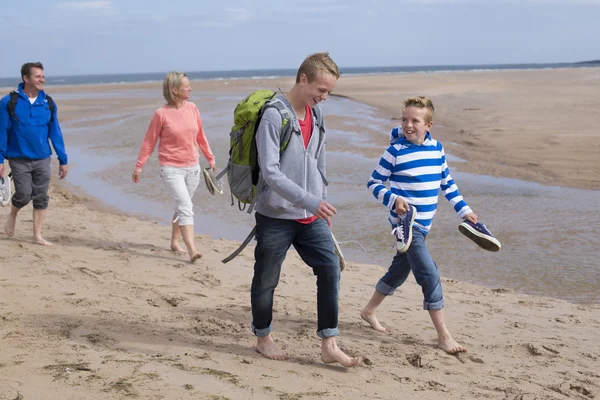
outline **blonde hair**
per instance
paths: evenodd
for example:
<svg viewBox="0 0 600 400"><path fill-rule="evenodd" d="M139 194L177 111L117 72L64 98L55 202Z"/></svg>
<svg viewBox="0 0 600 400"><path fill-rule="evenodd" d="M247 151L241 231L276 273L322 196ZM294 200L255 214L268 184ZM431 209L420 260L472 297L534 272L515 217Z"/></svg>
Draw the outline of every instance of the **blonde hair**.
<svg viewBox="0 0 600 400"><path fill-rule="evenodd" d="M300 83L300 77L303 73L306 75L309 83L313 81L319 72L329 73L339 79L340 75L339 69L337 65L330 57L328 52L321 52L312 54L305 58L305 59L297 71L296 83Z"/></svg>
<svg viewBox="0 0 600 400"><path fill-rule="evenodd" d="M403 108L405 109L409 107L413 107L422 109L426 109L425 119L425 123L429 123L433 120L434 112L434 106L431 100L424 96L419 96L417 97L411 97L404 100Z"/></svg>
<svg viewBox="0 0 600 400"><path fill-rule="evenodd" d="M181 85L183 78L188 77L184 72L171 71L165 76L163 83L163 95L168 105L175 105L177 99L175 94L173 93L173 89L178 89Z"/></svg>

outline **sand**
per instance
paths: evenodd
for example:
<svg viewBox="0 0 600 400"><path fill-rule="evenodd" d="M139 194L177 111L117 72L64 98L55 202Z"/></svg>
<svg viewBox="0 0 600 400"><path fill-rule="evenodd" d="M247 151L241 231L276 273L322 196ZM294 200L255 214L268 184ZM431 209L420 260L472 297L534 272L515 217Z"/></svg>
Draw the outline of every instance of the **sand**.
<svg viewBox="0 0 600 400"><path fill-rule="evenodd" d="M385 335L371 330L359 315L384 267L349 262L341 278L339 345L349 354L364 357L360 366L352 369L326 365L320 361L320 341L316 335L316 292L314 275L293 251L288 254L275 300L274 339L293 357L288 361L270 361L256 353L250 327L249 291L253 267L252 245L227 266L219 262L239 243L197 235L198 248L205 256L192 266L185 255L168 251L169 227L103 209L100 202L71 193L55 182L44 234L55 246L43 247L31 243L31 205L20 214L15 239L0 235L0 400L129 399L531 399L596 398L600 392L600 345L597 340L600 323L600 306L518 294L501 287L486 288L443 278L449 330L470 352L454 357L435 348L436 334L423 307L420 289L412 277L395 296L385 300L378 317L391 332ZM463 170L582 188L598 188L598 105L600 101L600 69L398 75L378 77L343 77L337 92L374 105L391 118L399 116L399 101L408 94L430 94L440 111L438 115L445 144L454 143L453 152L469 160ZM194 90L237 90L244 85L263 85L263 81L195 83ZM81 117L82 111L67 101L58 104L64 122ZM85 87L53 88L53 92L90 90ZM131 86L135 89L159 87L158 83ZM9 209L0 208L0 221L4 221Z"/></svg>

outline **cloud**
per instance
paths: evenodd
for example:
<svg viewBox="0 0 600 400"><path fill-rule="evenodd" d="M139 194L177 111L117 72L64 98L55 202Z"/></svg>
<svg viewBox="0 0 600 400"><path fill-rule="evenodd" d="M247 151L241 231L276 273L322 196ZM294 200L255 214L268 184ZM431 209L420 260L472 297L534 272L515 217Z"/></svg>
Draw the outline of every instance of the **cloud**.
<svg viewBox="0 0 600 400"><path fill-rule="evenodd" d="M228 15L231 20L236 21L245 21L249 20L252 16L251 12L244 8L228 8L224 10Z"/></svg>
<svg viewBox="0 0 600 400"><path fill-rule="evenodd" d="M78 1L57 3L57 7L62 9L79 10L110 10L112 7L111 1L103 0L99 1Z"/></svg>

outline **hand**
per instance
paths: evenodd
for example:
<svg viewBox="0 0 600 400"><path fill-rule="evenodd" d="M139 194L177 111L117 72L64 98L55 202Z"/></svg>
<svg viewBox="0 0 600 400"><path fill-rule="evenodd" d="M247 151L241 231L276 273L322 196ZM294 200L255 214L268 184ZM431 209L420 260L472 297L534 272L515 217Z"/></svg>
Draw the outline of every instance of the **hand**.
<svg viewBox="0 0 600 400"><path fill-rule="evenodd" d="M394 211L399 215L403 215L408 211L410 206L406 201L405 199L399 196L396 199L395 203L395 207Z"/></svg>
<svg viewBox="0 0 600 400"><path fill-rule="evenodd" d="M325 219L327 220L326 221L330 229L331 231L332 229L332 225L331 218L329 217Z"/></svg>
<svg viewBox="0 0 600 400"><path fill-rule="evenodd" d="M1 165L0 163L0 177L3 177L5 172L5 166L3 162Z"/></svg>
<svg viewBox="0 0 600 400"><path fill-rule="evenodd" d="M141 170L139 170L135 169L132 175L132 181L135 183L139 183L140 180Z"/></svg>
<svg viewBox="0 0 600 400"><path fill-rule="evenodd" d="M478 220L478 216L477 215L473 213L466 214L463 218L473 223L473 224L477 224Z"/></svg>
<svg viewBox="0 0 600 400"><path fill-rule="evenodd" d="M217 165L213 164L209 166L211 167L213 173L216 174L217 174L217 171L216 166Z"/></svg>
<svg viewBox="0 0 600 400"><path fill-rule="evenodd" d="M58 175L59 175L59 179L63 179L67 176L68 172L68 165L60 165Z"/></svg>
<svg viewBox="0 0 600 400"><path fill-rule="evenodd" d="M323 199L319 205L319 206L315 215L320 218L323 219L327 219L329 218L333 215L337 213L337 210L331 204L324 200Z"/></svg>

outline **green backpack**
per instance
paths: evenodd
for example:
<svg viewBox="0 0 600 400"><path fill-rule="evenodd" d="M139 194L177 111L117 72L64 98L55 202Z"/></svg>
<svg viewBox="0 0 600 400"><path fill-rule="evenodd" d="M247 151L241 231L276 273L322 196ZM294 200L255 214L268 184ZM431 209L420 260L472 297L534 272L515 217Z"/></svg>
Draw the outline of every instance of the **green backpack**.
<svg viewBox="0 0 600 400"><path fill-rule="evenodd" d="M285 150L294 132L294 126L290 122L291 118L289 109L283 101L275 97L277 93L269 90L257 90L238 103L234 111L234 124L231 130L230 139L229 161L227 167L216 176L219 180L226 172L232 198L232 206L234 196L238 201L238 207L243 211L249 203L248 213L252 212L259 176L258 156L255 135L261 118L265 110L269 108L276 108L280 113L282 117L281 139L280 152ZM312 111L316 117L320 135L324 133L321 112L316 106Z"/></svg>

